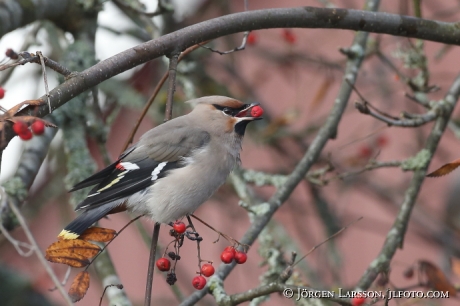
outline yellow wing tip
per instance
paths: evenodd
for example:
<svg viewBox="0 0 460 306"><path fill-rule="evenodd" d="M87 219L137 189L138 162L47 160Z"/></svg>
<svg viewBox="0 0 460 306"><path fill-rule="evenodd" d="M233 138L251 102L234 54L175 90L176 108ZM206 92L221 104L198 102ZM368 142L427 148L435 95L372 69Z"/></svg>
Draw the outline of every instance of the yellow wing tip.
<svg viewBox="0 0 460 306"><path fill-rule="evenodd" d="M58 236L59 240L60 239L68 240L77 239L80 235L69 231L64 229L65 230L62 230Z"/></svg>

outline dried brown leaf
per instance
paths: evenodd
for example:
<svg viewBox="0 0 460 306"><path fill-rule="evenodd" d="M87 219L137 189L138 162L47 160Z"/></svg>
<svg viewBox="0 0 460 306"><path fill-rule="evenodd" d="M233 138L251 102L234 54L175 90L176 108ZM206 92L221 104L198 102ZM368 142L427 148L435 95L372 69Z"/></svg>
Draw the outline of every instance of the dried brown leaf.
<svg viewBox="0 0 460 306"><path fill-rule="evenodd" d="M421 260L419 262L420 272L425 276L429 286L436 290L440 291L449 292L450 296L456 296L456 289L451 283L442 271L437 266L432 263L427 261Z"/></svg>
<svg viewBox="0 0 460 306"><path fill-rule="evenodd" d="M3 113L3 117L8 118L12 117L23 108L24 105L29 106L38 106L43 104L44 102L40 100L27 100L25 101L20 103L11 108L4 114Z"/></svg>
<svg viewBox="0 0 460 306"><path fill-rule="evenodd" d="M439 177L448 174L460 166L460 159L457 159L453 161L444 165L438 169L428 174L427 177Z"/></svg>
<svg viewBox="0 0 460 306"><path fill-rule="evenodd" d="M32 116L19 116L15 117L12 117L7 119L5 119L14 123L20 121L24 122L28 125L30 125L36 121L40 121L44 123L46 125L44 126L50 127L57 128L57 126L50 122L40 118Z"/></svg>
<svg viewBox="0 0 460 306"><path fill-rule="evenodd" d="M59 256L55 256L47 254L45 254L45 258L49 261L51 262L64 264L70 266L70 267L79 268L85 267L90 264L90 260L87 258L81 255L77 254L73 254L72 257Z"/></svg>
<svg viewBox="0 0 460 306"><path fill-rule="evenodd" d="M90 283L90 275L87 271L83 271L79 273L78 273L74 279L68 293L69 296L74 303L80 301L85 295L89 287Z"/></svg>
<svg viewBox="0 0 460 306"><path fill-rule="evenodd" d="M73 267L83 267L89 264L89 258L93 257L100 251L100 247L94 244L84 240L75 239L73 240L60 240L52 244L47 248L45 256L47 260L53 262L66 264Z"/></svg>
<svg viewBox="0 0 460 306"><path fill-rule="evenodd" d="M79 239L88 241L88 240L92 241L101 242L108 242L112 240L116 235L117 234L115 230L111 229L104 228L98 227L91 227L87 229L77 238Z"/></svg>

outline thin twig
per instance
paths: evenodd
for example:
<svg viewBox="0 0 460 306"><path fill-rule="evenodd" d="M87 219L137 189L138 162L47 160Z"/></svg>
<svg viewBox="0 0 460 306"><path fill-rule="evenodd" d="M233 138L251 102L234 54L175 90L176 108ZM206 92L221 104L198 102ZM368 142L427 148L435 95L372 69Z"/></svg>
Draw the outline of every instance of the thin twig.
<svg viewBox="0 0 460 306"><path fill-rule="evenodd" d="M48 274L57 288L68 305L73 305L73 304L69 296L61 284L59 280L45 258L40 249L25 220L20 211L12 199L8 203L12 211L15 215L19 223L22 227L30 243L33 247L34 251L45 270Z"/></svg>
<svg viewBox="0 0 460 306"><path fill-rule="evenodd" d="M194 240L195 240L197 244L197 248L198 266L198 271L201 271L201 264L202 260L201 257L201 253L200 242L202 241L202 237L200 237L195 228L190 218L190 215L187 215L186 217L192 230L194 235L195 235Z"/></svg>
<svg viewBox="0 0 460 306"><path fill-rule="evenodd" d="M0 67L0 71L2 71L16 66L23 65L27 63L33 63L42 64L40 60L40 56L25 51L17 53L23 58L20 60L7 65L1 65ZM66 77L68 77L73 72L68 69L60 64L46 57L42 56L43 58L44 65L49 68L53 70Z"/></svg>
<svg viewBox="0 0 460 306"><path fill-rule="evenodd" d="M129 136L125 144L121 153L127 149L129 145L133 142L134 137L143 119L147 113L153 102L164 84L167 79L169 75L168 71L164 73L164 74L155 88L154 91L150 97L148 101L144 107L143 110ZM200 43L187 49L184 52L183 51L179 57L178 62L179 62L187 55L200 47Z"/></svg>
<svg viewBox="0 0 460 306"><path fill-rule="evenodd" d="M244 34L241 45L230 50L224 51L220 51L216 49L202 45L202 47L211 51L212 52L219 53L217 54L224 55L229 54L235 52L244 50L246 46L248 34L252 31L245 31Z"/></svg>
<svg viewBox="0 0 460 306"><path fill-rule="evenodd" d="M158 240L161 223L156 222L154 226L154 227L150 252L149 259L149 263L147 276L146 289L145 297L144 306L150 306L151 304L151 300L152 290L154 271L155 263L156 251Z"/></svg>
<svg viewBox="0 0 460 306"><path fill-rule="evenodd" d="M354 171L340 173L335 176L332 177L324 180L324 182L330 182L336 179L342 179L369 171L376 169L382 168L399 167L403 164L403 161L387 161L381 162L374 159L372 159L361 169Z"/></svg>
<svg viewBox="0 0 460 306"><path fill-rule="evenodd" d="M102 304L102 301L107 289L110 287L114 287L114 286L121 290L123 289L123 285L121 284L112 284L105 286L105 287L102 294L100 299L99 306L103 305Z"/></svg>
<svg viewBox="0 0 460 306"><path fill-rule="evenodd" d="M117 232L115 236L108 242L107 242L95 257L93 257L89 264L86 266L85 271L89 268L91 264L95 261L98 256L102 254L102 253L114 240L122 232L131 224L135 221L145 215L139 215L131 220Z"/></svg>
<svg viewBox="0 0 460 306"><path fill-rule="evenodd" d="M246 252L249 250L250 246L245 244L240 243L239 241L227 235L216 229L212 226L207 223L198 217L193 214L190 215L190 216L201 222L201 223L217 233L218 235L223 237L227 240L233 244L237 244L238 246L242 246L245 252Z"/></svg>
<svg viewBox="0 0 460 306"><path fill-rule="evenodd" d="M71 270L72 272L72 268L73 267L69 266L67 268L66 274L65 274L63 279L61 283L62 286L65 286L70 276ZM54 291L58 288L56 287L48 289L50 291Z"/></svg>
<svg viewBox="0 0 460 306"><path fill-rule="evenodd" d="M36 51L37 55L39 56L42 69L42 72L44 80L45 89L48 103L49 109L49 111L50 115L52 111L51 108L51 104L50 100L49 89L48 85L47 78L46 70L43 56L41 52L42 51Z"/></svg>
<svg viewBox="0 0 460 306"><path fill-rule="evenodd" d="M303 256L294 263L293 266L297 265L299 263L310 254L319 247L325 243L336 237L349 227L362 219L363 219L363 217L359 217L358 219L345 226L335 233L327 238L327 239L316 245L312 248Z"/></svg>
<svg viewBox="0 0 460 306"><path fill-rule="evenodd" d="M406 127L418 127L435 120L438 116L436 109L434 108L424 114L416 115L412 115L413 119L407 119L394 117L384 113L373 107L366 101L362 103L358 102L355 103L355 107L363 114L369 115L391 126Z"/></svg>
<svg viewBox="0 0 460 306"><path fill-rule="evenodd" d="M220 51L203 45L202 47L207 49L211 51L219 54L222 55L228 54L239 51L244 50L246 46L248 36L251 31L245 31L243 37L241 45L238 47L234 47L236 48L226 51ZM248 11L248 0L245 0L244 3L244 11Z"/></svg>
<svg viewBox="0 0 460 306"><path fill-rule="evenodd" d="M33 246L27 243L14 239L9 233L4 226L2 222L0 222L0 233L2 233L7 240L11 243L18 253L20 255L24 257L29 257L34 251L34 250ZM3 198L6 202L6 198L2 196L2 201L3 203ZM25 251L21 248L27 249L27 251Z"/></svg>

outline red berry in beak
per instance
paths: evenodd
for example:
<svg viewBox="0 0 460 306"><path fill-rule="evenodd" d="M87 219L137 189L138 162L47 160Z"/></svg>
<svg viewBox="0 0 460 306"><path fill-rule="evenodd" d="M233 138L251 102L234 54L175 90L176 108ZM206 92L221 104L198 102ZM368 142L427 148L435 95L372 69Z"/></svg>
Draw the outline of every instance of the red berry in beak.
<svg viewBox="0 0 460 306"><path fill-rule="evenodd" d="M258 105L257 105L253 107L252 106L251 113L250 111L252 117L258 117L262 116L264 112L262 108Z"/></svg>

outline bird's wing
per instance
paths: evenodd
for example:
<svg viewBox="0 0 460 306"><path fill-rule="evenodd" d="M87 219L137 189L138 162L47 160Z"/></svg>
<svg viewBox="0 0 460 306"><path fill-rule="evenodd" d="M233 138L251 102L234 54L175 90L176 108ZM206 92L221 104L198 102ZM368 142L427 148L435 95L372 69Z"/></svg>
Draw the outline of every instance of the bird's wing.
<svg viewBox="0 0 460 306"><path fill-rule="evenodd" d="M159 127L168 126L164 124L147 132L137 144L133 148L126 151L120 156L119 160L96 174L76 185L72 190L76 190L88 186L97 184L88 195L86 199L79 204L76 209L91 209L126 197L145 189L166 175L169 170L176 169L185 166L183 158L189 156L193 151L202 147L208 143L210 138L209 133L200 129L183 126L170 126L171 130Z"/></svg>
<svg viewBox="0 0 460 306"><path fill-rule="evenodd" d="M169 121L145 133L141 138L137 145L139 150L135 150L127 156L127 161L143 158L142 154L148 154L148 157L161 162L166 161L171 162L180 160L190 155L193 151L206 145L210 140L210 134L201 128L193 127L184 116L171 121Z"/></svg>

